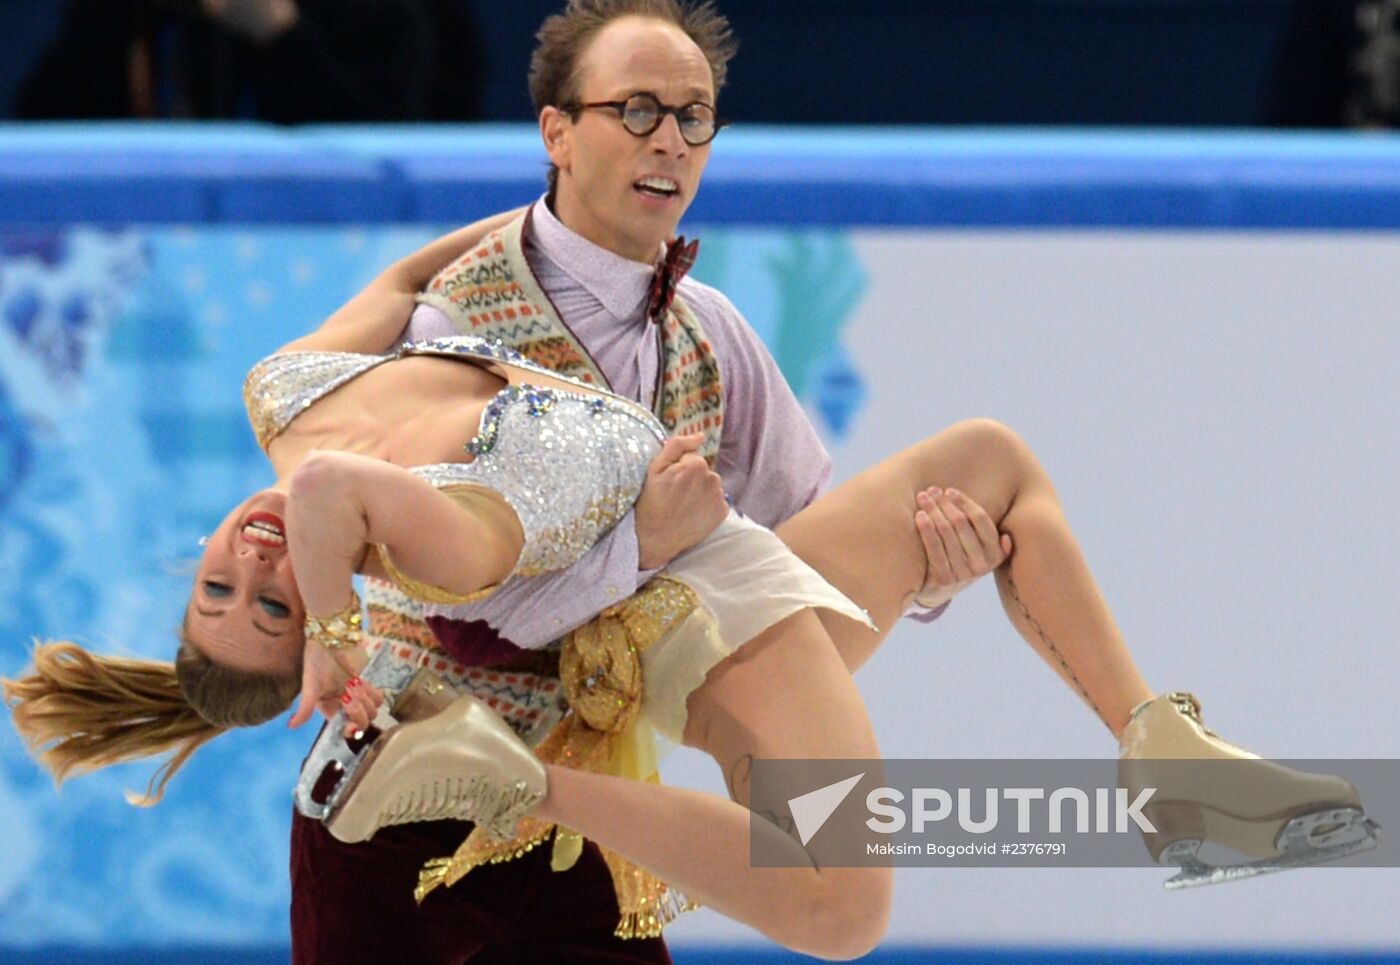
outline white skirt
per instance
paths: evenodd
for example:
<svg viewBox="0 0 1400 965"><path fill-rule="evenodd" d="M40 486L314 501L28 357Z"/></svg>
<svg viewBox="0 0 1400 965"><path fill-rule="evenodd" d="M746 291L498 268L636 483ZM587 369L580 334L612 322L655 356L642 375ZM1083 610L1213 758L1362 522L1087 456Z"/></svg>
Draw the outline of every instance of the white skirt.
<svg viewBox="0 0 1400 965"><path fill-rule="evenodd" d="M809 607L829 610L876 630L868 614L800 559L773 532L732 512L705 540L675 558L661 573L691 586L702 603L685 621L642 653L643 696L639 722L679 745L687 722L687 697L702 684L711 668L767 629L796 612Z"/></svg>

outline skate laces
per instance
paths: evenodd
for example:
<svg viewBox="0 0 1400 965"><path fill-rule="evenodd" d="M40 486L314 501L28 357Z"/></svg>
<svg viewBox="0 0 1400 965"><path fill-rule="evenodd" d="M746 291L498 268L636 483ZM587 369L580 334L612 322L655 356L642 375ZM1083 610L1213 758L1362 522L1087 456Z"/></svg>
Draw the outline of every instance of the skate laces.
<svg viewBox="0 0 1400 965"><path fill-rule="evenodd" d="M450 780L436 780L407 792L382 813L382 819L389 823L404 823L412 821L426 821L447 818L470 819L481 810L483 782L479 776Z"/></svg>
<svg viewBox="0 0 1400 965"><path fill-rule="evenodd" d="M526 781L520 780L499 785L478 774L469 778L436 780L409 791L397 799L381 813L380 824L387 825L445 819L468 820L487 825L508 821L512 823L530 809L543 797L542 792L531 789Z"/></svg>
<svg viewBox="0 0 1400 965"><path fill-rule="evenodd" d="M1201 707L1197 698L1189 692L1173 692L1166 695L1168 699L1182 715L1187 717L1199 726L1203 732L1212 737L1219 739L1219 735L1204 724L1201 715Z"/></svg>

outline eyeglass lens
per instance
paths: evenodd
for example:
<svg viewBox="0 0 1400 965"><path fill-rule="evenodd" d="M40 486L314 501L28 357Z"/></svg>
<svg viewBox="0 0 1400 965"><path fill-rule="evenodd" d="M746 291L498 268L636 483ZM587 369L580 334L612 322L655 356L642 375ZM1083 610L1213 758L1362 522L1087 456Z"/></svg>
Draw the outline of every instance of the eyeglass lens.
<svg viewBox="0 0 1400 965"><path fill-rule="evenodd" d="M691 146L698 146L706 143L714 137L716 130L715 114L712 108L699 102L665 112L675 113L682 138ZM660 102L652 95L641 93L634 95L627 100L622 112L622 121L627 130L636 136L647 136L656 130L665 116Z"/></svg>

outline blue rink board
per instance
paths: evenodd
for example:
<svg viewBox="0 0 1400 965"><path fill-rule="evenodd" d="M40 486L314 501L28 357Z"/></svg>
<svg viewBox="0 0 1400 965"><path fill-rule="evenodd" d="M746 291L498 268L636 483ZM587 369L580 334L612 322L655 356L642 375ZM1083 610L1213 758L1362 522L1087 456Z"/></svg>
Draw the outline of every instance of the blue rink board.
<svg viewBox="0 0 1400 965"><path fill-rule="evenodd" d="M1400 135L1147 131L875 128L740 128L721 135L689 221L743 225L810 225L1280 229L1400 229ZM270 128L253 125L10 125L0 125L0 228L85 223L337 224L381 222L458 222L529 201L541 193L545 164L536 129L528 125Z"/></svg>
<svg viewBox="0 0 1400 965"><path fill-rule="evenodd" d="M1074 949L976 949L933 947L891 946L859 960L874 965L1020 965L1179 965L1183 963L1202 965L1330 965L1339 962L1354 962L1363 965L1386 965L1400 961L1400 955L1359 952L1315 953L1234 953L1203 951L1148 952L1129 950ZM0 948L0 962L4 965L183 965L197 962L212 965L279 965L289 960L288 948L253 950L191 947L164 951L143 950L75 951L56 949L6 953ZM701 949L683 946L671 949L676 965L732 965L736 963L772 965L815 961L808 957L777 950L744 945Z"/></svg>

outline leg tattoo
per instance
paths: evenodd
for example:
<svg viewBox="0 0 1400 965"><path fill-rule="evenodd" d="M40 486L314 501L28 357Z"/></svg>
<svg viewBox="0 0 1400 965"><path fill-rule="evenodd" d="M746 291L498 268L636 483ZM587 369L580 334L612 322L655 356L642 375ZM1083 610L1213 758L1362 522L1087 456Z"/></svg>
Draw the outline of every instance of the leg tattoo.
<svg viewBox="0 0 1400 965"><path fill-rule="evenodd" d="M754 758L752 754L744 754L736 759L726 775L726 782L732 799L749 807L749 787L750 775ZM763 818L792 838L795 833L795 825L790 815L776 813L772 811L751 811L757 816ZM810 853L802 849L814 870L820 867Z"/></svg>
<svg viewBox="0 0 1400 965"><path fill-rule="evenodd" d="M749 791L748 787L753 759L752 754L742 754L734 761L726 777L726 785L732 800L747 805L749 798Z"/></svg>
<svg viewBox="0 0 1400 965"><path fill-rule="evenodd" d="M1059 650L1031 613L1021 598L1009 566L1005 571L1008 592L1027 624L1060 666L1072 685L1088 704L1095 714L1108 726L1108 722Z"/></svg>

